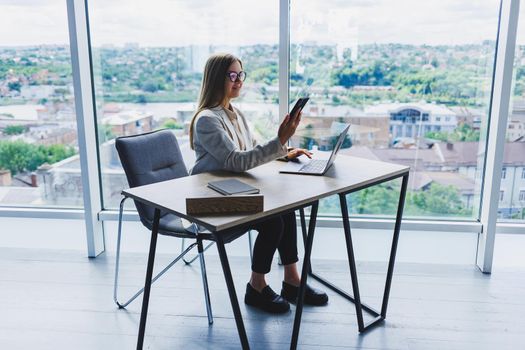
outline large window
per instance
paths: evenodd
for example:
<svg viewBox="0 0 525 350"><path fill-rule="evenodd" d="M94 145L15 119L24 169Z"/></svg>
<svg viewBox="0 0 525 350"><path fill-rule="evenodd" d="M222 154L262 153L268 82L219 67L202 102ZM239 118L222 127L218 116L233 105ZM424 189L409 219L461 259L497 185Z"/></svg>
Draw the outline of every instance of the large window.
<svg viewBox="0 0 525 350"><path fill-rule="evenodd" d="M246 115L258 141L263 142L276 135L279 117L278 112L278 79L279 3L266 1L178 1L157 0L145 2L141 1L105 1L97 0L89 2L91 38L94 60L99 145L105 208L116 207L120 199L120 192L127 184L114 147L114 138L123 135L131 135L161 128L172 128L182 149L187 168L194 164L194 155L189 146L188 132L190 120L195 112L205 60L214 52L231 52L242 59L247 76L241 97L234 102Z"/></svg>
<svg viewBox="0 0 525 350"><path fill-rule="evenodd" d="M498 216L501 221L525 221L525 168L525 9L522 3L520 10L520 15L518 24L516 48L515 53L513 82L505 143L503 162L503 169L505 176L502 175L501 186L501 191L505 191L505 196L499 203Z"/></svg>
<svg viewBox="0 0 525 350"><path fill-rule="evenodd" d="M25 2L8 1L0 3L0 107L0 206L30 206L83 207L80 166L78 155L78 149L67 19L66 2L32 1L30 5Z"/></svg>
<svg viewBox="0 0 525 350"><path fill-rule="evenodd" d="M308 94L312 98L303 113L302 128L294 139L295 145L329 151L331 136L345 123L351 123L350 137L342 154L410 165L411 171L405 213L410 216L421 216L477 219L479 214L479 193L484 151L483 130L488 118L500 2L496 0L459 3L455 1L419 1L413 0L364 2L360 1L303 0L291 1L290 94L292 103L297 96ZM395 213L399 187L398 183L359 192L349 197L351 213L381 215ZM330 198L319 209L325 214L338 214L338 198Z"/></svg>

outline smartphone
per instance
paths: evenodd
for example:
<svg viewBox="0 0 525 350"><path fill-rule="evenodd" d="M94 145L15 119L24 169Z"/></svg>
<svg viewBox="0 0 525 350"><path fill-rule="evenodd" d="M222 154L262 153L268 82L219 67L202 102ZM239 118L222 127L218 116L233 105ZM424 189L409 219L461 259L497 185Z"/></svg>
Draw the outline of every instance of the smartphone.
<svg viewBox="0 0 525 350"><path fill-rule="evenodd" d="M291 120L295 119L304 107L308 101L309 99L309 97L302 97L304 98L299 98L292 109L291 113L290 111L290 116Z"/></svg>

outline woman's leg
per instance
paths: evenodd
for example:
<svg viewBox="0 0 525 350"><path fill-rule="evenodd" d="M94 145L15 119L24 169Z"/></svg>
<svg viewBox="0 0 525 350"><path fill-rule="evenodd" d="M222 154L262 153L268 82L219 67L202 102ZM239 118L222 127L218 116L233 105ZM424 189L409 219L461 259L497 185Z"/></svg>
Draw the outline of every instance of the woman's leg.
<svg viewBox="0 0 525 350"><path fill-rule="evenodd" d="M300 276L297 267L298 258L297 245L297 229L295 211L282 215L283 225L284 231L279 244L278 248L282 263L284 266L284 281L289 284L296 286L300 285Z"/></svg>
<svg viewBox="0 0 525 350"><path fill-rule="evenodd" d="M290 307L289 303L281 296L273 291L267 284L265 280L265 274L270 271L273 256L281 239L283 232L283 224L281 216L269 219L253 227L259 232L254 247L252 267L252 273L250 281L247 285L244 302L248 305L253 306L270 313L283 313L289 311Z"/></svg>
<svg viewBox="0 0 525 350"><path fill-rule="evenodd" d="M281 296L291 302L295 302L297 298L299 290L298 286L300 285L301 279L297 266L298 257L297 248L297 228L295 214L294 212L283 215L284 232L278 247L282 262L285 270L284 277L283 288L281 291ZM328 295L322 291L315 289L306 284L304 302L305 304L314 305L325 305L328 301Z"/></svg>
<svg viewBox="0 0 525 350"><path fill-rule="evenodd" d="M281 240L283 233L283 222L282 217L278 216L266 220L252 227L259 232L253 248L252 275L251 276L250 283L255 290L260 291L266 286L265 276L270 270L273 257Z"/></svg>

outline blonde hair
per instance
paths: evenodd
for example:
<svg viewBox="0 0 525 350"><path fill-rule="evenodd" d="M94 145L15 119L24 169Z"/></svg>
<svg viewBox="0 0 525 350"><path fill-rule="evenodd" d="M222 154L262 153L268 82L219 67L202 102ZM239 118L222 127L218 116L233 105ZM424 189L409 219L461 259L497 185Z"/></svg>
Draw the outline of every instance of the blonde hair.
<svg viewBox="0 0 525 350"><path fill-rule="evenodd" d="M242 66L241 60L232 54L224 53L218 53L209 57L205 65L197 110L193 116L190 124L189 135L189 140L191 149L194 149L193 139L196 117L203 110L219 106L225 99L225 80L229 68L236 60Z"/></svg>

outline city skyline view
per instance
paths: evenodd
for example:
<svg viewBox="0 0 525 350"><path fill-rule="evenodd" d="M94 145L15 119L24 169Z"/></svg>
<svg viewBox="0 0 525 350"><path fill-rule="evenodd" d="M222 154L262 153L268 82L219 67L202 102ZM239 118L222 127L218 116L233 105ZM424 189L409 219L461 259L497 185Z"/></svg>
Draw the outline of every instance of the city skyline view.
<svg viewBox="0 0 525 350"><path fill-rule="evenodd" d="M342 2L290 1L290 75L288 83L291 104L300 95L309 94L312 100L304 111L304 120L291 145L329 151L332 142L328 135L344 122L353 124L344 153L380 160L405 163L412 168L407 215L476 217L483 166L485 129L488 118L495 50L499 1L487 1L471 6L455 2L391 2ZM194 155L188 144L188 126L198 98L204 63L209 55L218 51L232 52L241 58L248 76L240 98L234 102L244 110L256 137L261 143L273 137L279 123L279 33L278 2L256 2L251 12L231 1L209 4L202 2L160 1L154 7L139 3L107 2L89 1L90 29L101 170L105 206L115 207L125 180L113 146L115 137L164 128L172 129L177 136L188 168L192 166ZM7 39L0 43L0 167L5 180L0 202L7 203L13 200L8 184L20 184L28 194L25 200L44 205L81 205L79 162L76 135L76 121L65 7L52 3L27 1L0 3L13 14L35 6L46 10L38 11L40 18L28 25L54 36L51 26L65 35L65 44L46 44L46 36L39 45L9 46ZM508 153L505 171L509 180L502 181L500 204L502 218L525 218L525 189L520 176L525 164L517 158L524 134L525 68L517 63L513 95L513 106L507 131ZM391 214L395 209L374 204L372 198L385 196L384 189L370 193L361 193L351 198L353 212L364 214ZM13 149L23 150L32 148L50 156L14 163ZM17 32L19 45L36 36L23 27ZM337 211L333 203L326 201L319 210L327 214ZM523 62L525 51L518 43L515 62ZM179 14L184 20L176 21L170 16L158 16L159 12ZM243 33L251 26L261 28L248 36ZM218 14L228 14L232 20L226 21ZM445 201L458 203L447 207Z"/></svg>

